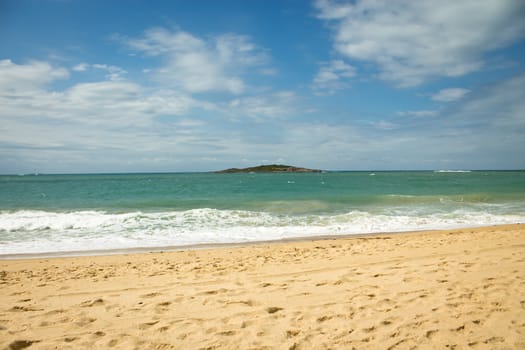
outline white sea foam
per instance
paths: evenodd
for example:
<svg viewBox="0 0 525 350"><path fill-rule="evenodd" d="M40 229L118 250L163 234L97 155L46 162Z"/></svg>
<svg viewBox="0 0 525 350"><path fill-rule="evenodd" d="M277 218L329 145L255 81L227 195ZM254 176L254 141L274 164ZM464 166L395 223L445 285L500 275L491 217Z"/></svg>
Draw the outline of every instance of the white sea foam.
<svg viewBox="0 0 525 350"><path fill-rule="evenodd" d="M352 234L378 232L393 232L424 229L435 229L525 222L525 214L493 214L482 212L459 210L446 213L409 213L393 212L373 213L357 211L334 215L290 215L238 210L195 209L186 211L157 212L110 213L98 211L79 211L67 213L38 211L0 212L0 255L27 253L60 252L169 246L179 246L210 243L234 243L320 235Z"/></svg>
<svg viewBox="0 0 525 350"><path fill-rule="evenodd" d="M438 173L469 173L472 171L470 170L436 170L433 172Z"/></svg>

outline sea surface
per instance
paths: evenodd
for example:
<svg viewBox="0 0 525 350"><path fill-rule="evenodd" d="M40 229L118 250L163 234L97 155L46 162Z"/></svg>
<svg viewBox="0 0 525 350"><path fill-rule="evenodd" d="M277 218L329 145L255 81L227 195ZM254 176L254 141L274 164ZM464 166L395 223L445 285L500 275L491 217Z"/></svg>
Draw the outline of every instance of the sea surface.
<svg viewBox="0 0 525 350"><path fill-rule="evenodd" d="M15 254L84 252L104 250L277 240L285 238L436 229L515 223L525 223L525 171L401 171L395 172L258 173L221 174L211 173L51 175L0 176L0 258Z"/></svg>

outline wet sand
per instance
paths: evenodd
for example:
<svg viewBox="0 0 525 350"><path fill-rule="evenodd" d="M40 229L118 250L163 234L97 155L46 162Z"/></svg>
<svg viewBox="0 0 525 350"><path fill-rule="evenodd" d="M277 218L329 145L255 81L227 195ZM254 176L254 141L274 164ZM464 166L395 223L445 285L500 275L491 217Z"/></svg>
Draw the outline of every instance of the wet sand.
<svg viewBox="0 0 525 350"><path fill-rule="evenodd" d="M0 349L107 349L321 349L325 348L360 349L525 349L525 225L507 225L485 228L373 235L359 237L285 242L171 252L0 261Z"/></svg>

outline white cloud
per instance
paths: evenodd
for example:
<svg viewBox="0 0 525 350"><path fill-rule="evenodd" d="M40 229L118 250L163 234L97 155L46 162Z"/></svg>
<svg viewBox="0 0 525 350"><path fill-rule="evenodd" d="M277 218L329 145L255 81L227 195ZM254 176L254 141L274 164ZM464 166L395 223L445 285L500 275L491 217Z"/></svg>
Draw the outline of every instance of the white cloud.
<svg viewBox="0 0 525 350"><path fill-rule="evenodd" d="M336 125L325 123L296 125L290 124L286 126L287 133L283 138L289 142L280 149L287 150L280 153L283 157L294 159L296 153L303 163L316 159L315 167L337 169L440 169L447 168L488 169L525 168L523 153L525 146L525 100L522 95L525 90L525 72L509 79L475 89L454 105L446 105L443 110L414 110L397 113L401 118L392 121L379 121L372 124L373 128L363 124L340 123ZM431 118L439 114L440 118Z"/></svg>
<svg viewBox="0 0 525 350"><path fill-rule="evenodd" d="M523 153L525 145L525 100L522 95L525 90L525 72L509 79L475 89L456 104L447 106L442 110L415 110L397 113L402 117L392 121L379 121L371 124L352 124L351 120L344 123L332 124L328 122L294 124L290 123L284 125L283 143L269 149L278 152L283 158L296 160L301 164L308 164L315 160L313 167L329 169L435 169L452 168L481 169L524 168L525 164ZM439 114L440 118L431 118Z"/></svg>
<svg viewBox="0 0 525 350"><path fill-rule="evenodd" d="M126 39L126 43L131 47L152 56L156 56L164 54L171 54L175 52L197 51L204 50L206 45L204 41L186 32L180 31L174 33L162 28L154 28L146 31L143 37L138 39Z"/></svg>
<svg viewBox="0 0 525 350"><path fill-rule="evenodd" d="M262 68L264 69L260 69L259 72L261 75L272 76L274 76L278 74L278 71L276 69L272 68Z"/></svg>
<svg viewBox="0 0 525 350"><path fill-rule="evenodd" d="M269 119L279 118L291 115L297 110L296 104L297 100L297 96L292 91L280 91L264 95L241 97L231 100L223 109L227 115L231 116L237 120L241 120L245 118L250 118L256 121L263 121Z"/></svg>
<svg viewBox="0 0 525 350"><path fill-rule="evenodd" d="M127 80L115 81L108 80L76 84L60 90L52 88L52 81L30 94L15 91L7 95L0 95L0 160L0 172L115 171L132 171L207 170L227 167L244 158L254 160L284 158L295 164L327 169L444 168L516 167L525 166L522 153L524 148L525 116L525 75L518 76L481 89L475 89L448 110L439 111L440 118L424 118L438 115L436 110L414 110L398 113L399 116L419 117L363 123L297 120L293 118L283 119L278 116L298 115L300 100L293 92L284 91L255 96L237 96L226 103L218 105L204 103L172 89L152 90ZM23 71L37 70L30 64L14 66ZM211 110L213 117L208 119L200 116ZM55 79L62 79L63 75L55 73Z"/></svg>
<svg viewBox="0 0 525 350"><path fill-rule="evenodd" d="M355 76L355 68L341 60L332 60L332 61L322 66L313 81L313 87L316 92L320 94L331 94L338 90L345 88L349 86L347 80Z"/></svg>
<svg viewBox="0 0 525 350"><path fill-rule="evenodd" d="M33 61L26 64L19 65L14 63L10 60L0 60L0 94L16 93L14 94L22 93L25 95L42 88L53 81L59 79L65 79L69 77L69 74L67 70L63 68L54 68L49 63L40 61Z"/></svg>
<svg viewBox="0 0 525 350"><path fill-rule="evenodd" d="M223 91L235 94L239 94L245 91L246 84L243 78L246 68L265 65L268 59L266 53L251 42L250 37L234 34L226 34L204 39L198 37L186 32L178 31L173 32L160 28L155 28L145 32L142 38L124 40L130 47L143 52L147 55L165 57L164 65L156 71L156 78L166 85L181 89L190 93L199 93L211 91Z"/></svg>
<svg viewBox="0 0 525 350"><path fill-rule="evenodd" d="M89 69L93 69L100 70L107 72L106 78L113 81L122 80L124 75L127 74L127 71L119 67L111 65L103 64L97 64L79 63L72 68L73 71L78 72L85 72Z"/></svg>
<svg viewBox="0 0 525 350"><path fill-rule="evenodd" d="M85 63L80 63L76 65L71 69L74 71L78 72L82 72L86 71L89 65Z"/></svg>
<svg viewBox="0 0 525 350"><path fill-rule="evenodd" d="M10 118L25 119L37 118L39 124L45 121L60 120L67 122L76 122L84 124L103 124L109 127L149 124L156 115L182 115L193 107L207 109L211 108L209 104L197 102L185 94L176 92L172 90L149 90L135 83L121 79L115 79L113 74L121 75L121 68L105 65L86 65L86 69L92 68L105 70L109 72L107 80L85 83L78 83L61 90L53 89L47 86L55 80L67 78L68 74L64 68L53 68L46 62L31 62L27 64L18 65L9 61L2 61L0 65L0 116L4 121Z"/></svg>
<svg viewBox="0 0 525 350"><path fill-rule="evenodd" d="M431 99L435 101L446 102L450 102L457 101L461 99L467 94L471 91L470 90L462 88L446 88L448 89L443 89L437 92L436 94L432 95Z"/></svg>
<svg viewBox="0 0 525 350"><path fill-rule="evenodd" d="M318 0L315 4L319 12L318 17L328 21L333 26L334 32L333 44L336 51L347 58L375 63L379 67L381 79L389 80L402 87L416 86L431 78L445 76L450 77L461 76L478 70L484 66L484 53L506 47L525 35L525 2L512 0L487 0L481 2L477 0L416 1L404 0L362 0L354 2L346 2L327 0Z"/></svg>
<svg viewBox="0 0 525 350"><path fill-rule="evenodd" d="M115 81L108 78L99 81L78 83L68 80L58 88L53 86L53 80L66 77L62 68L42 69L51 66L40 61L21 65L3 62L11 71L24 72L40 72L40 74L32 74L26 85L34 87L29 94L22 88L8 91L3 88L12 84L16 79L7 79L5 75L1 75L0 96L0 159L4 160L0 166L2 172L21 171L61 172L76 171L119 171L191 169L198 169L197 159L233 151L239 144L235 142L235 132L226 126L233 117L265 118L275 113L284 113L290 106L285 104L294 98L293 93L285 92L271 93L267 96L240 97L238 108L230 112L227 107L204 101L196 100L185 92L161 87L151 88L123 79ZM86 64L86 69L107 69L105 65L95 66ZM244 124L235 122L236 128L242 128ZM205 117L212 113L212 123Z"/></svg>
<svg viewBox="0 0 525 350"><path fill-rule="evenodd" d="M135 101L141 98L140 93L140 87L134 83L126 82L100 81L102 82L86 83L77 84L68 89L62 94L63 102L68 104L67 108L77 108L82 107L96 109L98 110L114 106L123 102Z"/></svg>
<svg viewBox="0 0 525 350"><path fill-rule="evenodd" d="M295 94L288 91L273 92L267 88L259 89L259 95L236 95L237 103L218 103L215 94L197 98L190 96L196 92L227 92L237 94L246 89L245 73L250 68L260 74L263 69L272 69L266 66L267 54L259 49L246 37L231 34L221 35L205 40L186 33L174 33L164 32L165 36L150 35L135 43L145 54L160 56L162 64L159 68L152 68L149 74L162 84L142 84L126 79L126 71L122 68L102 63L79 63L70 67L74 79L70 79L67 69L53 66L47 62L33 61L23 64L16 64L8 60L0 61L0 158L6 161L0 165L0 171L41 171L45 172L94 171L172 170L184 163L183 169L191 169L198 159L221 159L242 147L240 142L248 133L245 129L245 121L253 125L294 113ZM65 79L61 84L53 84L59 79Z"/></svg>
<svg viewBox="0 0 525 350"><path fill-rule="evenodd" d="M122 80L123 78L122 76L127 73L127 71L119 67L111 65L101 64L93 64L92 66L93 68L102 70L107 72L106 76L108 79L113 81Z"/></svg>
<svg viewBox="0 0 525 350"><path fill-rule="evenodd" d="M438 115L438 111L434 110L411 110L407 111L397 112L397 115L402 116L419 117L417 118L428 117L433 117L437 115Z"/></svg>
<svg viewBox="0 0 525 350"><path fill-rule="evenodd" d="M391 130L395 129L399 127L397 124L387 121L381 120L382 121L374 122L372 124L373 126L379 129L384 130Z"/></svg>
<svg viewBox="0 0 525 350"><path fill-rule="evenodd" d="M525 133L525 100L522 95L525 90L525 72L521 74L485 87L477 91L471 93L464 101L460 101L460 105L456 109L452 115L452 119L457 122L460 127L467 125L484 126L489 130L495 131L496 129L505 130L509 135L515 133L520 133L522 141L525 150L525 138L522 137Z"/></svg>

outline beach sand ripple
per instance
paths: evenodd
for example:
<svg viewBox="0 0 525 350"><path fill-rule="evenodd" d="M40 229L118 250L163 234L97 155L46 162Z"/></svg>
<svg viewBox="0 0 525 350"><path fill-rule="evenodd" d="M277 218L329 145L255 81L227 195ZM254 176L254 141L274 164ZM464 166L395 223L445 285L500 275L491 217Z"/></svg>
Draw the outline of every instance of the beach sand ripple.
<svg viewBox="0 0 525 350"><path fill-rule="evenodd" d="M509 225L473 229L365 236L359 237L243 246L188 251L109 256L0 261L0 349L107 349L321 349L325 348L356 349L525 349L525 225Z"/></svg>

